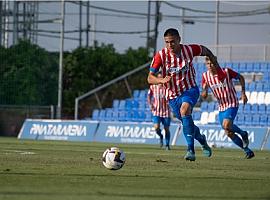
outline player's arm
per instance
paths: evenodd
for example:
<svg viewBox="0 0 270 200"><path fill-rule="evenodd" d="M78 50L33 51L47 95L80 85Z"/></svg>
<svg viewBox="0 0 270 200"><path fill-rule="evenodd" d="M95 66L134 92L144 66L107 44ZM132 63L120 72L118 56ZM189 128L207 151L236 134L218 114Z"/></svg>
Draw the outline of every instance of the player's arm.
<svg viewBox="0 0 270 200"><path fill-rule="evenodd" d="M150 71L148 75L148 76L147 80L149 84L163 84L169 82L171 78L170 76L166 76L165 78L160 78L156 77L156 75L152 72Z"/></svg>
<svg viewBox="0 0 270 200"><path fill-rule="evenodd" d="M248 100L245 92L245 79L240 73L239 75L239 81L241 86L242 92L241 90L241 95L240 99L243 100L243 103L246 104Z"/></svg>
<svg viewBox="0 0 270 200"><path fill-rule="evenodd" d="M201 85L202 85L202 89L201 96L204 101L208 96L208 87L207 82L206 82L204 73L203 73Z"/></svg>
<svg viewBox="0 0 270 200"><path fill-rule="evenodd" d="M210 57L209 58L211 62L212 63L213 63L216 68L220 68L219 64L217 60L217 58L211 51L211 50L206 47L202 45L201 46L201 54L199 55L204 56Z"/></svg>

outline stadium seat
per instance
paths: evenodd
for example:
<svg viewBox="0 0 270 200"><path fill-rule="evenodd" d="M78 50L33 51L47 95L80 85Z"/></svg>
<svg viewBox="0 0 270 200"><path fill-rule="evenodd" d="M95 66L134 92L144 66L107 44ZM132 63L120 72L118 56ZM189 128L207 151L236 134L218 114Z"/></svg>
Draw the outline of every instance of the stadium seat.
<svg viewBox="0 0 270 200"><path fill-rule="evenodd" d="M258 113L261 114L265 114L266 112L266 105L264 104L260 104L258 108Z"/></svg>
<svg viewBox="0 0 270 200"><path fill-rule="evenodd" d="M246 67L246 63L245 62L241 62L239 63L239 67L238 71L241 73L246 72L247 71Z"/></svg>
<svg viewBox="0 0 270 200"><path fill-rule="evenodd" d="M245 115L245 125L250 126L252 123L252 115Z"/></svg>
<svg viewBox="0 0 270 200"><path fill-rule="evenodd" d="M112 109L106 109L105 111L105 115L104 120L107 121L112 121L113 119L113 113Z"/></svg>
<svg viewBox="0 0 270 200"><path fill-rule="evenodd" d="M208 104L207 108L208 112L212 112L212 111L216 110L216 102L213 101L209 103Z"/></svg>
<svg viewBox="0 0 270 200"><path fill-rule="evenodd" d="M204 111L205 112L202 112L201 116L200 123L203 124L203 125L208 123L208 114L209 116L208 112Z"/></svg>
<svg viewBox="0 0 270 200"><path fill-rule="evenodd" d="M260 63L256 62L254 62L253 66L254 72L260 72L261 70L261 68Z"/></svg>
<svg viewBox="0 0 270 200"><path fill-rule="evenodd" d="M243 106L243 113L246 114L250 114L251 112L251 104L247 103L247 104Z"/></svg>
<svg viewBox="0 0 270 200"><path fill-rule="evenodd" d="M198 121L200 120L201 116L201 112L199 111L194 111L192 114L193 120Z"/></svg>
<svg viewBox="0 0 270 200"><path fill-rule="evenodd" d="M241 103L240 103L238 108L238 112L239 114L243 114L244 113L243 108L244 110L244 106L243 105L245 104Z"/></svg>
<svg viewBox="0 0 270 200"><path fill-rule="evenodd" d="M99 120L99 110L98 109L94 109L92 113L92 120Z"/></svg>
<svg viewBox="0 0 270 200"><path fill-rule="evenodd" d="M263 91L263 86L264 86L262 82L257 82L256 85L256 91L258 92Z"/></svg>
<svg viewBox="0 0 270 200"><path fill-rule="evenodd" d="M268 115L267 114L264 114L260 115L260 126L264 126L263 127L268 125Z"/></svg>
<svg viewBox="0 0 270 200"><path fill-rule="evenodd" d="M252 104L256 104L257 102L257 98L258 92L254 91L252 91L250 95L249 103Z"/></svg>
<svg viewBox="0 0 270 200"><path fill-rule="evenodd" d="M145 115L145 121L148 122L152 122L152 114L149 110L149 112L146 112Z"/></svg>
<svg viewBox="0 0 270 200"><path fill-rule="evenodd" d="M255 126L259 126L260 124L260 115L256 114L255 113L252 117L252 120L251 125Z"/></svg>
<svg viewBox="0 0 270 200"><path fill-rule="evenodd" d="M237 125L244 125L245 123L245 115L244 114L240 114L238 115L237 116L237 120L236 118Z"/></svg>
<svg viewBox="0 0 270 200"><path fill-rule="evenodd" d="M264 103L268 105L270 104L270 92L266 92L265 96L265 100Z"/></svg>
<svg viewBox="0 0 270 200"><path fill-rule="evenodd" d="M200 107L201 109L201 111L207 111L208 109L208 102L204 102L206 101L202 102Z"/></svg>
<svg viewBox="0 0 270 200"><path fill-rule="evenodd" d="M251 92L256 90L256 83L254 82L252 82L246 85L248 86L247 90Z"/></svg>
<svg viewBox="0 0 270 200"><path fill-rule="evenodd" d="M119 121L126 121L126 111L123 110L119 112L119 116L118 117Z"/></svg>
<svg viewBox="0 0 270 200"><path fill-rule="evenodd" d="M101 121L105 121L106 111L107 110L102 109L104 110L100 110L99 115L99 120Z"/></svg>
<svg viewBox="0 0 270 200"><path fill-rule="evenodd" d="M252 62L248 62L247 64L246 62L246 72L253 72L254 71L253 64Z"/></svg>
<svg viewBox="0 0 270 200"><path fill-rule="evenodd" d="M251 107L251 112L249 113L254 114L258 113L258 108L259 110L258 105L259 104L252 104Z"/></svg>
<svg viewBox="0 0 270 200"><path fill-rule="evenodd" d="M126 100L120 100L118 109L122 111L122 110L126 110L125 109Z"/></svg>
<svg viewBox="0 0 270 200"><path fill-rule="evenodd" d="M138 90L134 90L133 93L133 98L135 99L139 98L140 91Z"/></svg>
<svg viewBox="0 0 270 200"><path fill-rule="evenodd" d="M114 110L118 110L119 106L119 102L121 102L117 99L116 99L114 100L113 101L113 108Z"/></svg>
<svg viewBox="0 0 270 200"><path fill-rule="evenodd" d="M264 104L265 102L265 92L262 92L262 91L258 93L257 102L259 104Z"/></svg>

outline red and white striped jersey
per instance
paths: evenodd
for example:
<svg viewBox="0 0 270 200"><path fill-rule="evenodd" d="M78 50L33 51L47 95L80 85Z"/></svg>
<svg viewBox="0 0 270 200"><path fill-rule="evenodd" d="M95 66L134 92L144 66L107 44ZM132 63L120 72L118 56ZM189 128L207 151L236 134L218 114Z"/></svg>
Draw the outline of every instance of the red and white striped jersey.
<svg viewBox="0 0 270 200"><path fill-rule="evenodd" d="M151 111L154 116L165 117L170 117L170 110L167 99L166 100L165 93L166 89L164 85L160 84L156 84L158 85L150 85L150 87L148 93L148 98L150 98L150 102L148 103L151 103L150 107L152 107Z"/></svg>
<svg viewBox="0 0 270 200"><path fill-rule="evenodd" d="M179 56L171 52L166 48L164 48L158 52L156 54L153 59L150 67L150 71L156 73L161 69L163 77L168 76L172 76L171 81L165 84L166 88L166 96L168 99L172 99L180 95L185 91L192 87L196 86L195 77L196 77L195 70L192 64L193 58L200 55L202 51L201 45L190 44L192 45L181 45L181 52Z"/></svg>
<svg viewBox="0 0 270 200"><path fill-rule="evenodd" d="M214 95L218 102L219 106L219 111L223 111L231 107L237 107L239 106L239 102L237 98L237 94L234 86L232 80L233 78L236 79L240 76L239 75L238 73L229 68L224 68L222 69L217 71L219 75L213 75L208 71L203 73L202 80L202 86L204 87L205 83L211 89ZM225 77L224 78L223 82L217 77L223 77L221 76Z"/></svg>

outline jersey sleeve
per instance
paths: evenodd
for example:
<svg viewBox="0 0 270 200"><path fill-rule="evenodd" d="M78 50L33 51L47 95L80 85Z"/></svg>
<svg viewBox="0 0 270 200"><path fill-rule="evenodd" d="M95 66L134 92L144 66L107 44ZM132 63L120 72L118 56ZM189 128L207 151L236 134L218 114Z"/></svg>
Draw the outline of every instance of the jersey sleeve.
<svg viewBox="0 0 270 200"><path fill-rule="evenodd" d="M202 75L202 79L201 83L202 89L206 83L207 84L206 80L205 79L204 72Z"/></svg>
<svg viewBox="0 0 270 200"><path fill-rule="evenodd" d="M193 55L193 57L198 56L200 56L202 52L202 49L200 45L194 44L190 44L192 45L188 45L191 47Z"/></svg>
<svg viewBox="0 0 270 200"><path fill-rule="evenodd" d="M240 76L241 75L230 68L227 68L228 72L230 78L239 79Z"/></svg>
<svg viewBox="0 0 270 200"><path fill-rule="evenodd" d="M162 66L162 62L161 57L159 53L156 53L152 60L150 67L150 72L156 73L158 72L160 67Z"/></svg>

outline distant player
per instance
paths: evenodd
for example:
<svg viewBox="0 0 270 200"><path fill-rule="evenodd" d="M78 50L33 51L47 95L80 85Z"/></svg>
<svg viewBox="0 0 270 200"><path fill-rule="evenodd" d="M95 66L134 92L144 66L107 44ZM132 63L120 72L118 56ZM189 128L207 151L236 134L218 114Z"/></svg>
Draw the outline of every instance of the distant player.
<svg viewBox="0 0 270 200"><path fill-rule="evenodd" d="M165 131L165 148L166 150L170 150L170 131L169 129L171 120L170 115L170 109L165 95L166 93L166 89L164 85L162 84L154 84L156 85L151 84L149 89L148 94L147 100L152 112L153 116L153 121L155 130L157 134L160 138L160 147L164 146L163 145L163 136L161 132L160 125L160 123L162 123ZM162 74L158 73L157 77L162 78Z"/></svg>
<svg viewBox="0 0 270 200"><path fill-rule="evenodd" d="M208 71L203 73L202 81L202 85L203 89L201 96L205 99L208 95L209 86L218 102L219 106L219 120L222 127L229 138L238 146L245 151L247 160L255 156L253 151L248 148L249 141L248 138L248 132L241 130L238 126L234 124L234 120L236 116L238 110L239 104L235 88L233 84L232 79L239 79L242 88L241 97L242 100L245 105L248 100L245 92L245 80L243 76L229 68L220 68L217 70L207 56L205 61ZM242 141L238 136L234 133L237 133L241 135Z"/></svg>
<svg viewBox="0 0 270 200"><path fill-rule="evenodd" d="M199 141L202 146L204 156L210 157L212 154L211 148L207 144L205 136L201 134L199 128L195 126L192 117L192 111L197 101L200 94L198 87L195 81L195 70L192 63L194 56L209 56L213 63L217 63L218 64L215 57L209 49L201 45L194 44L188 45L180 44L181 38L178 31L173 28L169 28L164 33L164 37L165 47L156 53L152 61L147 79L149 84L164 84L166 88L166 96L169 101L169 104L176 117L182 122L183 128L183 133L186 139L188 148L187 147L187 152L184 158L190 161L195 161L194 138ZM162 78L156 77L156 73L161 69Z"/></svg>

